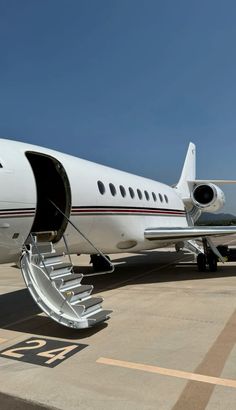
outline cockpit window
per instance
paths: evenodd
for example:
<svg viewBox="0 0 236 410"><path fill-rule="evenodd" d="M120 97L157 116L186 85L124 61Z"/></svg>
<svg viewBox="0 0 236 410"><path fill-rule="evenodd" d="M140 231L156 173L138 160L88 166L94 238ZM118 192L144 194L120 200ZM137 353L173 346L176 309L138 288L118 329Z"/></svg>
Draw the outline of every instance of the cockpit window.
<svg viewBox="0 0 236 410"><path fill-rule="evenodd" d="M3 168L2 164L0 162L0 168Z"/></svg>

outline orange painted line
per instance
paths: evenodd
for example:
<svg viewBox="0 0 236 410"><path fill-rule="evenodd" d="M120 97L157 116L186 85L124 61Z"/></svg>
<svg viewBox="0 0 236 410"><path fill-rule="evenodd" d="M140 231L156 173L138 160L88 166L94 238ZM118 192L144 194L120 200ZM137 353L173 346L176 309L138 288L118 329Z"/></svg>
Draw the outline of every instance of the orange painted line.
<svg viewBox="0 0 236 410"><path fill-rule="evenodd" d="M226 379L215 377L204 375L194 373L171 369L137 363L118 360L107 358L101 357L95 362L102 364L137 370L173 377L189 380L217 385L228 387L236 388L236 380L230 379Z"/></svg>

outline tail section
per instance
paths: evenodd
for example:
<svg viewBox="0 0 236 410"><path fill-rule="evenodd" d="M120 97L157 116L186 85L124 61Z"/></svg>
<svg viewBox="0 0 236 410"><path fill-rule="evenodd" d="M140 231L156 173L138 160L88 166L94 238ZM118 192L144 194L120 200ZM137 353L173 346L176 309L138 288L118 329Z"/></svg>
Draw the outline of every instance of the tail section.
<svg viewBox="0 0 236 410"><path fill-rule="evenodd" d="M181 175L179 181L175 187L178 193L182 199L186 198L190 198L190 192L189 181L195 181L196 179L196 145L191 142L189 145L184 164Z"/></svg>
<svg viewBox="0 0 236 410"><path fill-rule="evenodd" d="M228 184L235 184L236 180L196 180L196 148L194 144L190 142L180 178L175 188L177 193L183 201L188 213L195 214L192 218L195 221L200 216L201 212L216 212L223 208L225 201L225 197L223 191L218 186L220 183L221 185Z"/></svg>

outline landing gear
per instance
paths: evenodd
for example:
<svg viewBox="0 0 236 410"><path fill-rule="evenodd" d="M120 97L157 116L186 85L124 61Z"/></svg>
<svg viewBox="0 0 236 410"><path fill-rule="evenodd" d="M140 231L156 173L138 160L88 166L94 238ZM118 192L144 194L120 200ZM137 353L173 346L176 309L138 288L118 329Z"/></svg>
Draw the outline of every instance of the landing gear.
<svg viewBox="0 0 236 410"><path fill-rule="evenodd" d="M90 256L90 262L93 266L94 271L97 272L105 272L110 270L112 266L112 265L101 255L94 254ZM105 255L108 260L110 260L109 256L107 255Z"/></svg>
<svg viewBox="0 0 236 410"><path fill-rule="evenodd" d="M209 270L212 272L216 272L217 270L217 259L216 255L212 252L208 255L208 260Z"/></svg>
<svg viewBox="0 0 236 410"><path fill-rule="evenodd" d="M197 261L198 269L200 272L205 272L207 269L207 264L209 268L209 271L214 272L218 271L217 270L217 265L218 259L214 252L213 251L209 246L206 239L204 237L203 242L204 253L199 253L197 257Z"/></svg>
<svg viewBox="0 0 236 410"><path fill-rule="evenodd" d="M198 271L201 272L205 272L207 269L207 264L209 268L209 271L214 272L218 271L217 270L217 260L218 262L216 255L211 251L206 254L202 253L198 254L197 259Z"/></svg>
<svg viewBox="0 0 236 410"><path fill-rule="evenodd" d="M207 259L205 254L203 253L199 253L197 257L197 261L198 269L199 272L204 272L206 271Z"/></svg>

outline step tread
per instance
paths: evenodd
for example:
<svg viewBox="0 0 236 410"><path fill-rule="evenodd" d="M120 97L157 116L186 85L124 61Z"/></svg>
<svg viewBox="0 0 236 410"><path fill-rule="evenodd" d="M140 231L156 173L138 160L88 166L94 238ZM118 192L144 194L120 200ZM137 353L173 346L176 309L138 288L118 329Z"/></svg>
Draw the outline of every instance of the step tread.
<svg viewBox="0 0 236 410"><path fill-rule="evenodd" d="M71 281L82 278L83 276L83 274L78 274L80 273L76 274L74 273L69 276L71 277L68 277L68 280L67 278L63 285L69 284Z"/></svg>
<svg viewBox="0 0 236 410"><path fill-rule="evenodd" d="M66 278L71 275L71 272L70 271L66 272L60 272L62 273L54 272L54 273L53 275L53 270L49 275L51 280L54 281L59 280L63 281L61 280L65 280L63 279Z"/></svg>
<svg viewBox="0 0 236 410"><path fill-rule="evenodd" d="M38 242L40 243L35 242L37 243L32 243L32 253L35 254L39 254L37 253L48 255L52 255L53 253L53 248L51 243L49 242Z"/></svg>
<svg viewBox="0 0 236 410"><path fill-rule="evenodd" d="M58 254L56 253L51 253L53 254L46 255L42 255L43 259L52 259L61 258L65 256L65 253Z"/></svg>
<svg viewBox="0 0 236 410"><path fill-rule="evenodd" d="M57 231L42 231L40 232L34 232L33 235L34 236L37 238L37 242L43 243L42 242L46 243L44 242L48 241L46 242L51 242L57 235Z"/></svg>
<svg viewBox="0 0 236 410"><path fill-rule="evenodd" d="M72 289L78 286L79 285L81 280L82 280L83 276L82 274L73 274L66 276L63 278L61 278L62 282L63 281L59 289L61 290L59 291L63 291L70 290L67 288L71 288ZM60 280L60 278L58 279Z"/></svg>
<svg viewBox="0 0 236 410"><path fill-rule="evenodd" d="M88 299L77 302L76 306L77 305L86 307L85 308L85 310L89 309L89 308L94 306L98 304L101 304L103 302L103 298L101 297L91 297Z"/></svg>
<svg viewBox="0 0 236 410"><path fill-rule="evenodd" d="M109 319L109 316L112 312L112 310L102 310L94 314L92 314L86 319L93 324L98 323Z"/></svg>
<svg viewBox="0 0 236 410"><path fill-rule="evenodd" d="M79 295L81 293L86 292L90 290L93 290L93 285L79 285L79 286L71 292L75 295Z"/></svg>
<svg viewBox="0 0 236 410"><path fill-rule="evenodd" d="M66 269L71 268L71 270L73 266L71 265L73 264L67 263L58 263L54 265L51 265L50 267L53 273L54 272L58 270Z"/></svg>
<svg viewBox="0 0 236 410"><path fill-rule="evenodd" d="M93 285L79 285L79 286L75 288L75 289L71 291L74 296L79 295L77 294L83 293L87 291L89 291L93 289Z"/></svg>
<svg viewBox="0 0 236 410"><path fill-rule="evenodd" d="M37 242L36 240L31 242L34 244L35 244L40 247L47 246L48 246L52 247L52 243L51 241L47 241Z"/></svg>

